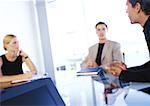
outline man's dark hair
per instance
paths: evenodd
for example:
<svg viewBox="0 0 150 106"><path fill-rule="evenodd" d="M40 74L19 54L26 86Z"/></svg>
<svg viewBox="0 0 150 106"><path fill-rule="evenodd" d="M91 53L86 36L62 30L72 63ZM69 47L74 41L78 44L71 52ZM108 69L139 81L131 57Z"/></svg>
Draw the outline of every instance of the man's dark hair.
<svg viewBox="0 0 150 106"><path fill-rule="evenodd" d="M106 26L107 29L107 25L103 22L98 22L95 26L96 29L97 27L97 26L102 24Z"/></svg>
<svg viewBox="0 0 150 106"><path fill-rule="evenodd" d="M136 4L137 3L139 3L141 6L142 11L146 14L144 15L150 15L150 0L128 0L131 4L133 8Z"/></svg>

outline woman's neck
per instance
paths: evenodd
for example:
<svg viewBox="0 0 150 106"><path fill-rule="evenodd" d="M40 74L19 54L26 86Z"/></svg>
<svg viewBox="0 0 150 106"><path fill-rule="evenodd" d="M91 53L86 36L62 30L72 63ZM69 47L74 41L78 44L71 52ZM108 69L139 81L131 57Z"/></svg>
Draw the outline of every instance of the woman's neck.
<svg viewBox="0 0 150 106"><path fill-rule="evenodd" d="M6 58L10 61L14 61L17 57L17 55L15 53L11 52L7 52L5 56L6 56Z"/></svg>

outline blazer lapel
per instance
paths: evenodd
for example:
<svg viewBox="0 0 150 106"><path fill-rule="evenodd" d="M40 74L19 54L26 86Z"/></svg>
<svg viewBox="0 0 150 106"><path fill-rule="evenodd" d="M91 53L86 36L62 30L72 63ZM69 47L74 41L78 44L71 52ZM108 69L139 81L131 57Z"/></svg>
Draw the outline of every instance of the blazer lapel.
<svg viewBox="0 0 150 106"><path fill-rule="evenodd" d="M106 54L108 49L109 49L109 41L107 41L104 46L103 49L101 58L101 62L103 60Z"/></svg>
<svg viewBox="0 0 150 106"><path fill-rule="evenodd" d="M93 53L92 53L94 58L94 62L97 56L99 43L97 43L94 47Z"/></svg>

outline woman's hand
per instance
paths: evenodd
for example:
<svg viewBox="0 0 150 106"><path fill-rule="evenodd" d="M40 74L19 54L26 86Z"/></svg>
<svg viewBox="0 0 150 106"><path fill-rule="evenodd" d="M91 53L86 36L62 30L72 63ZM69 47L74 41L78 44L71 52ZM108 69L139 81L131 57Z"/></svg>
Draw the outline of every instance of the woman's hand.
<svg viewBox="0 0 150 106"><path fill-rule="evenodd" d="M28 55L22 50L20 50L20 55L25 58L26 57L28 57Z"/></svg>

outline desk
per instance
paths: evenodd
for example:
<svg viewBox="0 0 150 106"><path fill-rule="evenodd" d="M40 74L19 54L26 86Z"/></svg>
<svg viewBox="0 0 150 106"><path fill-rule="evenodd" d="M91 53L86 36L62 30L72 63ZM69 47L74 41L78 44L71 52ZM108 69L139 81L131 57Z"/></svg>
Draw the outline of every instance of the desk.
<svg viewBox="0 0 150 106"><path fill-rule="evenodd" d="M75 97L77 96L79 98L75 98L73 99L76 99L76 102L79 102L77 103L75 103L75 101L71 104L71 106L78 106L76 105L85 106L103 106L101 105L105 103L104 100L103 95L104 89L104 85L101 83L97 81L93 80L94 79L90 76L79 76L76 78L76 82L75 84L77 85L71 85L74 87L70 87L76 89L73 91L77 93L76 95L75 93L73 94L74 96ZM72 97L71 99L73 100ZM76 104L73 104L74 103Z"/></svg>
<svg viewBox="0 0 150 106"><path fill-rule="evenodd" d="M130 84L130 88L138 90L145 88L146 88L150 87L150 83L146 82L131 82Z"/></svg>
<svg viewBox="0 0 150 106"><path fill-rule="evenodd" d="M0 98L0 102L1 106L5 106L9 105L20 106L32 105L33 106L38 105L40 106L45 105L49 106L51 105L55 106L59 105L61 106L65 106L65 105L55 86L50 78L42 78L40 79L35 80L28 82L26 82L20 85L15 86L4 89L0 91L1 95Z"/></svg>
<svg viewBox="0 0 150 106"><path fill-rule="evenodd" d="M5 89L3 88L7 88L13 86L11 83L12 82L6 82L4 83L0 83L0 90Z"/></svg>
<svg viewBox="0 0 150 106"><path fill-rule="evenodd" d="M125 92L124 91L117 96L117 100L114 105L111 106L134 106L134 105L137 106L149 106L150 102L150 95L147 94L140 91L136 91L142 88L148 87L149 85L149 83L137 83L133 82L135 83L131 83L129 90L129 94L128 94L126 99L124 101L124 96ZM96 87L99 83L99 85L103 83L98 82L96 86L96 82L98 81L94 81L91 77L92 76L81 76L79 77L85 86L86 83L84 79L87 77L90 80L88 81L90 84L90 91L89 89L90 93L92 89L91 100L93 101L91 105L92 106L103 106L103 104L99 103L98 102L97 97L98 99L98 94L103 93L103 91L97 91L97 87ZM101 102L103 102L105 101L99 98L100 103ZM82 90L82 87L79 88ZM139 103L140 105L137 104ZM102 97L102 94L101 95ZM124 102L124 105L123 104Z"/></svg>
<svg viewBox="0 0 150 106"><path fill-rule="evenodd" d="M131 89L130 89L129 93L125 100L125 101L127 105L128 106L150 106L150 95L147 94L140 91L135 90Z"/></svg>
<svg viewBox="0 0 150 106"><path fill-rule="evenodd" d="M42 76L38 74L36 75L35 75L27 81L24 81L16 83L6 82L0 83L0 89L4 89L10 87L23 84L27 82L29 82L33 80L36 80L41 78L45 78L47 76Z"/></svg>
<svg viewBox="0 0 150 106"><path fill-rule="evenodd" d="M27 82L21 82L12 84L11 82L3 82L5 83L0 83L0 90L11 87L18 85L20 85L25 83Z"/></svg>

